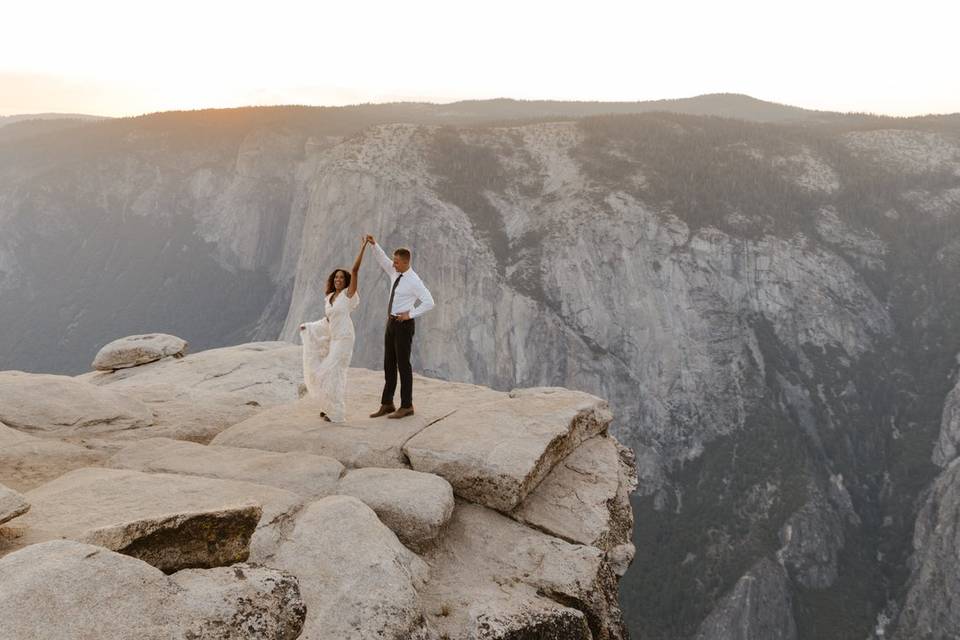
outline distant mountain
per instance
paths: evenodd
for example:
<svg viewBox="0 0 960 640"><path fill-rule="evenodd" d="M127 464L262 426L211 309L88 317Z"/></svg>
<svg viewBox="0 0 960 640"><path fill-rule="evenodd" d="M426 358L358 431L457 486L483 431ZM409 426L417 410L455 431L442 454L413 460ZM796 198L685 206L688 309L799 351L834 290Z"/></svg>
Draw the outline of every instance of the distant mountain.
<svg viewBox="0 0 960 640"><path fill-rule="evenodd" d="M70 120L93 121L103 120L108 118L104 116L81 114L57 113L41 113L37 114L20 114L5 116L0 116L0 128L18 122L36 120Z"/></svg>
<svg viewBox="0 0 960 640"><path fill-rule="evenodd" d="M688 98L633 102L527 101L508 99L458 102L443 106L448 112L458 115L469 113L478 116L507 119L528 118L539 118L544 116L577 117L612 114L642 113L656 111L724 117L760 122L783 122L830 121L863 116L847 116L836 112L816 111L761 100L745 95L724 93L720 94L709 94Z"/></svg>
<svg viewBox="0 0 960 640"><path fill-rule="evenodd" d="M54 133L88 125L90 121L67 119L50 119L46 120L25 120L13 123L6 126L0 126L0 143L19 141L45 134Z"/></svg>
<svg viewBox="0 0 960 640"><path fill-rule="evenodd" d="M634 114L661 111L694 115L713 116L768 123L843 123L848 126L863 122L874 123L884 120L881 116L812 110L761 100L742 94L720 93L687 98L629 102L524 100L503 98L487 100L469 100L444 104L409 102L355 105L336 107L289 105L161 112L134 117L112 119L94 115L49 113L0 116L0 130L18 123L22 128L17 131L0 133L0 141L69 128L78 124L109 120L122 128L134 122L151 126L204 127L211 126L220 131L282 122L333 135L349 134L377 124L402 123L437 125L447 124L460 126L496 123L502 121L541 121L559 118L565 119L614 114Z"/></svg>
<svg viewBox="0 0 960 640"><path fill-rule="evenodd" d="M62 131L109 119L101 116L73 114L45 113L43 114L26 114L6 116L0 116L0 143L18 141L40 135Z"/></svg>

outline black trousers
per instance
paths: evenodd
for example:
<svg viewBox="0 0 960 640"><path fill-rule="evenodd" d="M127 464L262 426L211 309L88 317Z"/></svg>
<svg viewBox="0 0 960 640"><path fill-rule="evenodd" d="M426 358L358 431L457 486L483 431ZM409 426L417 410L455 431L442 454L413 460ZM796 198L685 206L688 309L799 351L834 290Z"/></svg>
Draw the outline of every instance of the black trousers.
<svg viewBox="0 0 960 640"><path fill-rule="evenodd" d="M401 407L412 407L412 389L413 381L410 360L413 338L415 331L415 320L400 321L391 319L387 321L385 330L384 361L385 383L382 396L381 403L386 405L393 403L399 373L401 392Z"/></svg>

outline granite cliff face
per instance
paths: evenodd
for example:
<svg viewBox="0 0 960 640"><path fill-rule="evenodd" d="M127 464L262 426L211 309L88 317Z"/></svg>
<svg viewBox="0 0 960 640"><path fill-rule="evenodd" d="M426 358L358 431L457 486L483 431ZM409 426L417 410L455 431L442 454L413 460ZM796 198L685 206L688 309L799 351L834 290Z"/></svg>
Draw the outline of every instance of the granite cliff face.
<svg viewBox="0 0 960 640"><path fill-rule="evenodd" d="M893 624L895 638L909 639L953 637L960 623L957 613L960 596L960 566L957 555L960 533L956 525L960 519L960 463L957 456L957 415L960 383L949 394L944 405L940 435L932 459L943 470L925 494L916 522L913 540L913 554L910 560L911 573L902 607L894 610L890 620Z"/></svg>
<svg viewBox="0 0 960 640"><path fill-rule="evenodd" d="M89 346L131 333L162 331L181 335L199 349L247 339L295 339L297 324L320 314L323 282L332 267L350 264L361 232L371 232L386 246L406 245L439 304L418 326L415 366L428 375L500 388L558 384L610 398L616 435L636 451L640 482L635 497L637 560L621 586L626 622L639 637L688 637L734 620L757 637L773 624L787 637L866 637L905 596L918 498L937 475L931 459L959 348L955 283L960 269L960 124L950 118L899 120L836 117L820 123L774 125L662 113L488 124L454 115L445 127L434 115L306 117L300 110L173 114L100 124L69 132L82 152L50 136L0 152L0 305L4 318L0 355L14 368L79 372L90 362ZM363 268L355 366L377 368L387 286L374 264ZM780 585L768 592L779 618L762 621L749 608L731 613L758 582ZM956 428L945 428L937 446L938 465L954 454Z"/></svg>

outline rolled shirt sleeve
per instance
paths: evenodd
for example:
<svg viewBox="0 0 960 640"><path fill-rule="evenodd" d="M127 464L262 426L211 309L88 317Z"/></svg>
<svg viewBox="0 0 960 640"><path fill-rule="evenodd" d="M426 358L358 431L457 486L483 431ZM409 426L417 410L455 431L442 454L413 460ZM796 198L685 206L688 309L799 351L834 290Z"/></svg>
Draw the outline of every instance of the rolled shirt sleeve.
<svg viewBox="0 0 960 640"><path fill-rule="evenodd" d="M419 278L418 276L415 281L415 292L420 302L420 304L412 309L409 313L410 318L415 318L431 310L436 305L431 293Z"/></svg>

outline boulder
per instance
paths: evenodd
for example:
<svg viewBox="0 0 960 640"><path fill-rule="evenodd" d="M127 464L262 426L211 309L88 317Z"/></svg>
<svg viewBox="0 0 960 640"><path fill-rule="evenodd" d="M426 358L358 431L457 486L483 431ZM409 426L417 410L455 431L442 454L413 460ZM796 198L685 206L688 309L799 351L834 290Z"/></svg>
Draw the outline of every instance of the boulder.
<svg viewBox="0 0 960 640"><path fill-rule="evenodd" d="M302 382L302 359L300 346L282 342L257 342L199 352L177 359L167 358L142 366L107 372L90 372L76 378L98 386L127 385L135 383L139 385L168 384L183 388L232 394L240 405L251 401L261 408L286 403L296 398L298 384Z"/></svg>
<svg viewBox="0 0 960 640"><path fill-rule="evenodd" d="M612 437L600 436L586 441L555 466L547 476L511 514L513 518L568 541L597 547L606 551L632 540L633 518L629 497L636 486L636 473L632 452L618 444Z"/></svg>
<svg viewBox="0 0 960 640"><path fill-rule="evenodd" d="M331 458L301 452L279 453L243 448L204 445L162 438L140 440L128 445L110 458L108 464L112 467L148 472L172 473L230 480L240 480L278 487L304 496L321 497L333 493L344 470L343 465Z"/></svg>
<svg viewBox="0 0 960 640"><path fill-rule="evenodd" d="M550 472L554 466L587 439L605 432L612 418L605 401L585 393L556 388L539 388L513 391L485 402L471 403L468 410L457 411L427 427L410 439L403 447L413 469L442 476L450 482L456 494L469 500L505 512L515 509Z"/></svg>
<svg viewBox="0 0 960 640"><path fill-rule="evenodd" d="M427 578L428 569L424 562L401 544L393 532L381 523L371 509L355 498L347 496L330 496L306 506L274 555L256 560L290 572L298 579L307 612L302 638L306 640L359 640L366 638L397 640L425 637L424 621L417 590Z"/></svg>
<svg viewBox="0 0 960 640"><path fill-rule="evenodd" d="M17 371L2 371L0 375L0 421L20 431L38 435L65 436L77 436L107 433L148 426L154 423L153 414L144 404L136 400L67 376L25 373Z"/></svg>
<svg viewBox="0 0 960 640"><path fill-rule="evenodd" d="M589 546L571 544L527 527L499 513L478 505L459 501L443 537L424 556L431 569L431 579L421 592L429 624L442 638L551 638L603 640L626 638L626 633L617 600L617 583L600 550Z"/></svg>
<svg viewBox="0 0 960 640"><path fill-rule="evenodd" d="M184 637L210 638L218 640L230 638L290 640L300 638L306 616L306 607L301 596L298 581L291 574L270 568L242 563L223 568L207 569L189 569L177 572L171 576L174 583L185 592L185 597L189 598L189 610L197 620L192 636L188 633Z"/></svg>
<svg viewBox="0 0 960 640"><path fill-rule="evenodd" d="M188 347L188 343L181 338L167 334L158 333L129 336L115 340L102 347L96 355L92 365L94 369L102 371L110 371L137 366L158 360L167 357L183 357Z"/></svg>
<svg viewBox="0 0 960 640"><path fill-rule="evenodd" d="M292 404L268 409L224 431L213 440L212 444L280 451L302 451L333 457L349 468L373 467L388 468L404 468L409 466L403 448L406 442L429 425L478 400L503 395L477 386L443 382L417 376L415 381L418 397L422 398L414 415L400 420L368 417L369 413L378 408L383 379L382 372L351 368L348 373L348 388L346 404L346 420L342 423L328 423L320 417L321 408L308 396Z"/></svg>
<svg viewBox="0 0 960 640"><path fill-rule="evenodd" d="M33 509L13 523L18 535L9 545L14 548L55 538L65 538L99 545L143 559L166 571L189 567L211 567L247 560L251 544L273 545L281 535L278 529L285 518L302 504L300 497L284 490L251 483L166 474L149 474L126 470L87 468L73 471L25 494Z"/></svg>
<svg viewBox="0 0 960 640"><path fill-rule="evenodd" d="M100 465L108 457L105 453L88 449L82 446L48 438L37 438L10 428L0 423L0 482L17 491L27 491L76 468Z"/></svg>
<svg viewBox="0 0 960 640"><path fill-rule="evenodd" d="M30 508L29 502L19 493L1 484L0 485L0 525L26 513Z"/></svg>
<svg viewBox="0 0 960 640"><path fill-rule="evenodd" d="M278 570L243 565L211 570L189 570L168 576L145 562L98 547L62 539L33 545L0 559L0 616L3 638L96 638L100 640L132 640L182 638L217 640L255 639L292 640L300 635L305 614L296 579Z"/></svg>
<svg viewBox="0 0 960 640"><path fill-rule="evenodd" d="M339 482L335 493L356 497L372 509L381 521L391 529L405 545L415 550L424 548L437 537L450 518L454 508L454 497L452 489L448 482L439 476L403 469L366 468L349 471Z"/></svg>
<svg viewBox="0 0 960 640"><path fill-rule="evenodd" d="M636 546L632 543L625 543L613 547L607 552L606 559L608 564L615 575L619 577L623 577L631 565L636 554Z"/></svg>

